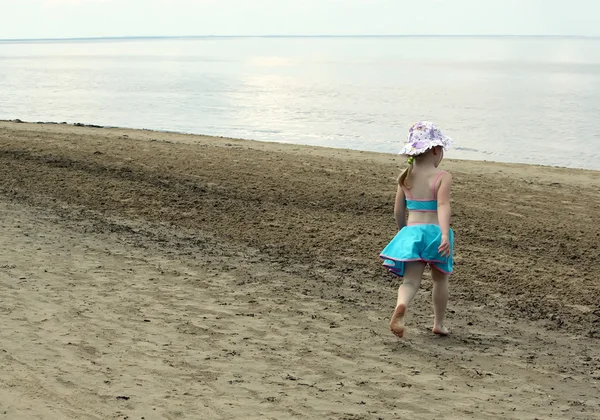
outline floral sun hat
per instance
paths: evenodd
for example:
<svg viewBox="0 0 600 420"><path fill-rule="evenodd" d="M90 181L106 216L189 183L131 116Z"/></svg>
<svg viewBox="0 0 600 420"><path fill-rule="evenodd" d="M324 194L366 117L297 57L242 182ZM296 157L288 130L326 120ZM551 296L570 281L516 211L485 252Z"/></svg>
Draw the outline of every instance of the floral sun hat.
<svg viewBox="0 0 600 420"><path fill-rule="evenodd" d="M414 156L419 155L436 146L442 146L446 151L453 145L453 140L449 137L445 136L435 124L427 121L421 121L416 123L410 128L407 141L403 148L399 154L403 155Z"/></svg>

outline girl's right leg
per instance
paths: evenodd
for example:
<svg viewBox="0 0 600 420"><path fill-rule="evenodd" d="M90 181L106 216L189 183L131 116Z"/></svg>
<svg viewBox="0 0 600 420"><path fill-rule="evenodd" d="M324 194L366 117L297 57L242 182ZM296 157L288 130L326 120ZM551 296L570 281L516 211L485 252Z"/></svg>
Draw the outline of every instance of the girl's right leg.
<svg viewBox="0 0 600 420"><path fill-rule="evenodd" d="M433 333L440 335L448 335L449 333L448 329L444 326L444 319L449 295L448 284L448 275L440 271L434 267L431 267L431 273L433 284L432 297L434 313L434 320Z"/></svg>
<svg viewBox="0 0 600 420"><path fill-rule="evenodd" d="M390 329L397 337L402 337L404 333L404 315L408 306L414 298L420 287L422 277L426 264L417 260L416 262L409 262L405 263L404 281L398 290L397 304L390 322Z"/></svg>

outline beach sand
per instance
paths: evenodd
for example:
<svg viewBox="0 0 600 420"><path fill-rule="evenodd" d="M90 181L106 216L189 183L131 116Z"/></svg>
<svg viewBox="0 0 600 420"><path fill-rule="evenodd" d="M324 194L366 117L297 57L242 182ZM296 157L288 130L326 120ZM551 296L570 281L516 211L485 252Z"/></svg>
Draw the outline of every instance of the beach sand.
<svg viewBox="0 0 600 420"><path fill-rule="evenodd" d="M387 329L399 282L382 268L378 253L394 235L393 202L400 159L393 155L146 131L6 122L0 123L0 419L273 419L296 418L333 419L600 419L600 172L471 161L444 161L442 166L454 173L453 227L456 233L455 273L452 277L448 322L453 334L446 338L432 336L431 283L428 278L410 309L405 339L398 339Z"/></svg>

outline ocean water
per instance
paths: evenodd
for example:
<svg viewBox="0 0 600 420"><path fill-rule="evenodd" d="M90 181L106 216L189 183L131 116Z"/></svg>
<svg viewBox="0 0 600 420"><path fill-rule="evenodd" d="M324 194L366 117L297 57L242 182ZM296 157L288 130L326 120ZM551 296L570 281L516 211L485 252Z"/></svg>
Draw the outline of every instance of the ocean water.
<svg viewBox="0 0 600 420"><path fill-rule="evenodd" d="M600 169L600 39L567 38L465 37L326 37L294 38L261 37L250 38L143 39L76 41L0 42L0 119L20 119L30 121L62 121L124 127L142 128L394 153L400 150L410 124L421 119L435 121L446 134L454 138L457 146L446 155L451 158L517 162L594 169Z"/></svg>

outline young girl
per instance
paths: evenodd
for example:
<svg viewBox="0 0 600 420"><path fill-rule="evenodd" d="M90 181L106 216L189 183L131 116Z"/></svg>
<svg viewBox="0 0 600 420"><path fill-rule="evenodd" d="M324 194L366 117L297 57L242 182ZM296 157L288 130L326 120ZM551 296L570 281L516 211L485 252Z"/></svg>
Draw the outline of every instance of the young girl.
<svg viewBox="0 0 600 420"><path fill-rule="evenodd" d="M384 266L392 273L405 279L399 288L396 307L390 322L390 330L400 338L404 333L404 314L420 287L422 275L427 264L430 266L433 283L433 301L434 317L433 334L446 335L450 333L444 325L444 319L448 298L448 275L452 272L453 232L450 228L450 197L452 178L450 174L438 168L443 156L444 151L450 148L453 140L444 135L433 123L424 121L417 123L410 128L407 142L400 154L407 155L409 167L399 176L394 213L399 232L385 248L380 256L384 261ZM408 219L406 224L406 208L409 212Z"/></svg>

